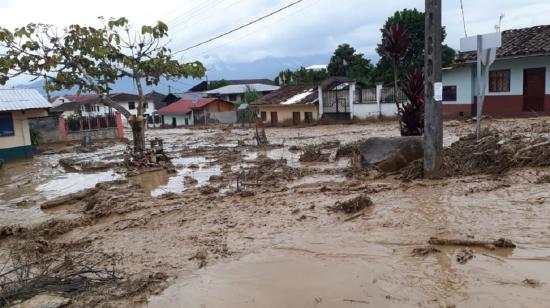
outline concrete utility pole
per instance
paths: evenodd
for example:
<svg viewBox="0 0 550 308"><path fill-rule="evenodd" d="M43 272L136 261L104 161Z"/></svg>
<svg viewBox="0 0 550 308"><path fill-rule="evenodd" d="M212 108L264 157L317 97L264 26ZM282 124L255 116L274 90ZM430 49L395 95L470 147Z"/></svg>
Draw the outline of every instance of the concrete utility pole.
<svg viewBox="0 0 550 308"><path fill-rule="evenodd" d="M441 6L441 0L425 0L425 63L424 67L425 83L424 152L424 176L428 178L431 177L437 177L440 173L443 162L443 131L442 108L442 55Z"/></svg>

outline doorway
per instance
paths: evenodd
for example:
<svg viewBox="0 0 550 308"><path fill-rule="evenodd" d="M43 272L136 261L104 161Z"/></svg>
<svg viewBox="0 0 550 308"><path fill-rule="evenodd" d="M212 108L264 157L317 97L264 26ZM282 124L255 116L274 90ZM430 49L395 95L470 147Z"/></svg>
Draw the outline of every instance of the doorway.
<svg viewBox="0 0 550 308"><path fill-rule="evenodd" d="M523 111L532 112L540 112L544 111L545 87L545 82L546 68L533 68L531 69L524 69L523 92Z"/></svg>
<svg viewBox="0 0 550 308"><path fill-rule="evenodd" d="M177 126L177 122L175 117L172 117L172 127L175 128Z"/></svg>
<svg viewBox="0 0 550 308"><path fill-rule="evenodd" d="M299 125L300 123L300 112L293 112L293 125Z"/></svg>
<svg viewBox="0 0 550 308"><path fill-rule="evenodd" d="M276 126L278 123L278 119L277 112L271 112L271 124L272 126Z"/></svg>

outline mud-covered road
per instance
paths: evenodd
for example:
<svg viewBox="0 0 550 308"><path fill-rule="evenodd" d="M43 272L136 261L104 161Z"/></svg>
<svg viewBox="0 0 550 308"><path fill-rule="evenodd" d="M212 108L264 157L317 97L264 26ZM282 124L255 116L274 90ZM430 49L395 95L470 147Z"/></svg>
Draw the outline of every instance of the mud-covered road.
<svg viewBox="0 0 550 308"><path fill-rule="evenodd" d="M125 148L123 144L102 145L92 153L76 153L57 148L47 149L32 160L9 162L0 172L0 256L6 262L13 250L22 246L45 255L73 247L83 250L120 254L124 261L117 265L125 283L105 286L71 296L73 306L231 307L545 307L550 299L550 193L547 168L516 168L503 174L487 174L431 180L402 181L394 174L383 174L355 166L354 157L337 157L336 153L341 146L369 137L398 135L395 123L379 123L267 129L267 136L272 145L263 149L255 148L252 129L231 128L148 130L148 138L161 137L177 171L171 174L163 170L128 176L117 163ZM524 134L548 134L550 118L487 120L484 124L506 131ZM491 241L501 238L513 240L517 248L438 246L419 253L431 237ZM374 204L354 214L334 212L332 206L360 195L368 195ZM450 121L445 124L445 146L472 131L473 123ZM318 145L329 160L304 163L298 159L308 145ZM87 188L85 195L44 210L39 207L45 202ZM58 162L65 157L87 170L72 170Z"/></svg>

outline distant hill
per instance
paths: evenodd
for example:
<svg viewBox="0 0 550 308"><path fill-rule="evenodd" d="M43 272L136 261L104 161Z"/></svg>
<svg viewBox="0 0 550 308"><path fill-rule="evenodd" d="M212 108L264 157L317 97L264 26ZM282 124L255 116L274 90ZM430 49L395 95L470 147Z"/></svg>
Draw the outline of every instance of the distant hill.
<svg viewBox="0 0 550 308"><path fill-rule="evenodd" d="M254 79L263 78L274 79L281 70L290 69L295 69L304 66L304 67L315 64L328 64L331 54L320 54L312 56L288 57L276 58L270 57L247 63L223 63L215 64L211 67L207 77L209 80L230 79ZM163 81L158 86L154 87L145 86L145 92L155 90L161 93L168 93L168 86L170 86L173 92L183 92L201 81L196 79L183 79L176 81ZM137 92L131 79L126 78L118 81L113 87L113 92ZM46 97L44 89L44 80L39 80L32 83L20 84L14 87L19 88L35 88ZM77 91L75 90L67 90L51 93L51 96L67 94L73 94Z"/></svg>

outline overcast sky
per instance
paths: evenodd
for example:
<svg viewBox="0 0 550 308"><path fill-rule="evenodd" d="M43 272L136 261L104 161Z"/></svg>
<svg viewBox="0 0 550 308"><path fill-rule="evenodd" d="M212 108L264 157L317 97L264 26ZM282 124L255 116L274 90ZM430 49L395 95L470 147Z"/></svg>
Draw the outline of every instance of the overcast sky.
<svg viewBox="0 0 550 308"><path fill-rule="evenodd" d="M251 26L213 42L180 54L183 61L198 60L203 61L209 69L221 64L227 65L253 61L267 57L308 56L331 53L340 43L349 43L370 58L377 59L374 49L380 38L380 28L384 21L397 10L415 7L423 11L424 1L412 0L305 0L301 3ZM13 28L31 22L47 23L62 27L72 23L97 25L97 16L116 17L125 16L135 25L149 24L162 20L169 25L170 45L173 50L179 50L224 32L286 5L296 0L159 0L151 1L129 0L97 0L87 1L65 0L0 0L0 23L2 27ZM464 0L466 27L468 35L493 32L501 13L505 14L502 24L503 30L550 23L550 1L516 0L483 1L478 0ZM446 43L455 49L459 48L459 38L464 36L459 0L443 0L443 21L448 33Z"/></svg>

